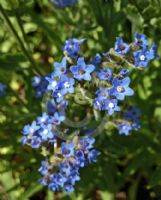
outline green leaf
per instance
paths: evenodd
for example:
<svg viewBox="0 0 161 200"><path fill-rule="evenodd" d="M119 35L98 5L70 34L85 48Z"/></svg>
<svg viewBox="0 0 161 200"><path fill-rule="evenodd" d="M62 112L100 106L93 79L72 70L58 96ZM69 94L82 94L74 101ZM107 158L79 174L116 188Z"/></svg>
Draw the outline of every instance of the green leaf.
<svg viewBox="0 0 161 200"><path fill-rule="evenodd" d="M149 183L149 186L150 188L155 186L161 184L161 167L160 167L152 173Z"/></svg>
<svg viewBox="0 0 161 200"><path fill-rule="evenodd" d="M20 66L20 63L25 62L26 62L26 58L23 54L19 53L13 54L14 53L10 54L1 54L0 57L0 69L3 70L12 70Z"/></svg>

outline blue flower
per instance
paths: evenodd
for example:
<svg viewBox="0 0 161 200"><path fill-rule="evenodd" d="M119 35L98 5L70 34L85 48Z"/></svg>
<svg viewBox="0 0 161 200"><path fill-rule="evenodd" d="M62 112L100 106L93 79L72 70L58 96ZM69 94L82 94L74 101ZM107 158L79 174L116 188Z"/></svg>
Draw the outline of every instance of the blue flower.
<svg viewBox="0 0 161 200"><path fill-rule="evenodd" d="M154 59L159 57L157 53L157 46L154 44L152 44L152 46L149 51L150 57L149 55L150 59Z"/></svg>
<svg viewBox="0 0 161 200"><path fill-rule="evenodd" d="M50 118L49 122L54 124L56 126L60 125L63 120L64 122L65 117L61 115L56 112L53 114L55 115Z"/></svg>
<svg viewBox="0 0 161 200"><path fill-rule="evenodd" d="M84 159L84 154L82 150L78 149L77 151L76 149L75 155L77 159Z"/></svg>
<svg viewBox="0 0 161 200"><path fill-rule="evenodd" d="M134 59L134 63L135 67L140 67L144 68L147 67L148 64L150 60L151 60L158 57L157 53L156 52L157 47L156 46L154 43L149 51L147 48L143 48L142 50L137 51L133 53Z"/></svg>
<svg viewBox="0 0 161 200"><path fill-rule="evenodd" d="M138 119L140 116L140 110L134 107L131 107L127 112L126 110L124 117L125 115L125 118L133 121L134 123L137 119L138 121Z"/></svg>
<svg viewBox="0 0 161 200"><path fill-rule="evenodd" d="M62 143L61 148L62 155L67 158L68 158L72 156L74 156L74 149L75 145L72 143L70 144Z"/></svg>
<svg viewBox="0 0 161 200"><path fill-rule="evenodd" d="M86 166L85 165L85 159L84 152L81 150L77 150L75 153L76 159L74 163L75 166L79 168L82 167Z"/></svg>
<svg viewBox="0 0 161 200"><path fill-rule="evenodd" d="M80 180L80 176L79 175L78 170L72 170L69 176L69 180L73 186L75 183L75 182Z"/></svg>
<svg viewBox="0 0 161 200"><path fill-rule="evenodd" d="M25 125L22 131L23 134L26 135L32 136L36 131L40 129L40 126L38 125L37 124L34 120L31 125Z"/></svg>
<svg viewBox="0 0 161 200"><path fill-rule="evenodd" d="M120 37L118 37L116 42L114 50L119 54L123 55L128 53L130 49L130 46L128 44L124 43L122 38Z"/></svg>
<svg viewBox="0 0 161 200"><path fill-rule="evenodd" d="M69 175L72 169L72 168L69 162L67 161L63 161L65 162L61 162L60 165L60 172L62 173L66 173L64 174Z"/></svg>
<svg viewBox="0 0 161 200"><path fill-rule="evenodd" d="M39 148L41 144L41 140L40 137L34 136L33 135L31 142L32 149L33 148Z"/></svg>
<svg viewBox="0 0 161 200"><path fill-rule="evenodd" d="M98 97L94 99L93 102L94 107L99 108L97 109L102 110L104 105L104 104L103 100L99 97Z"/></svg>
<svg viewBox="0 0 161 200"><path fill-rule="evenodd" d="M105 88L100 88L100 89L96 91L96 93L101 100L107 99L107 98L109 95L109 93L107 89Z"/></svg>
<svg viewBox="0 0 161 200"><path fill-rule="evenodd" d="M127 69L122 69L119 74L119 75L124 76L128 74L129 72L129 70Z"/></svg>
<svg viewBox="0 0 161 200"><path fill-rule="evenodd" d="M105 80L110 81L112 77L112 71L109 69L102 69L100 73L98 73L98 78L101 80Z"/></svg>
<svg viewBox="0 0 161 200"><path fill-rule="evenodd" d="M92 60L90 64L92 64L96 66L100 64L102 59L103 58L99 55L101 54L96 54L96 55L93 60Z"/></svg>
<svg viewBox="0 0 161 200"><path fill-rule="evenodd" d="M127 122L123 122L119 124L118 125L119 133L122 134L128 135L129 133L132 129L131 125Z"/></svg>
<svg viewBox="0 0 161 200"><path fill-rule="evenodd" d="M48 185L48 189L52 191L55 191L60 189L60 186L54 182L52 182Z"/></svg>
<svg viewBox="0 0 161 200"><path fill-rule="evenodd" d="M74 189L74 188L72 184L68 181L69 182L65 182L64 185L64 190L66 193L70 193L75 190Z"/></svg>
<svg viewBox="0 0 161 200"><path fill-rule="evenodd" d="M73 59L77 59L80 53L80 45L86 40L84 39L78 40L74 38L70 39L65 42L65 46L63 47L63 51L67 53L68 56Z"/></svg>
<svg viewBox="0 0 161 200"><path fill-rule="evenodd" d="M93 148L93 144L95 141L95 139L94 138L90 138L87 136L86 136L81 140L80 141L80 145L82 146L84 150L88 150L92 148Z"/></svg>
<svg viewBox="0 0 161 200"><path fill-rule="evenodd" d="M95 67L95 66L91 64L87 65L85 64L84 59L85 58L79 58L77 62L77 65L72 65L70 68L71 72L73 73L74 77L75 78L79 80L85 80L89 81L91 80L91 76L90 73L94 71Z"/></svg>
<svg viewBox="0 0 161 200"><path fill-rule="evenodd" d="M37 76L35 76L34 78L33 76L32 86L35 87L39 86L41 82L41 77Z"/></svg>
<svg viewBox="0 0 161 200"><path fill-rule="evenodd" d="M21 140L21 141L23 145L28 143L29 142L28 137L24 136L23 136Z"/></svg>
<svg viewBox="0 0 161 200"><path fill-rule="evenodd" d="M0 84L0 96L4 96L6 92L7 86L5 84L1 83Z"/></svg>
<svg viewBox="0 0 161 200"><path fill-rule="evenodd" d="M140 129L140 123L136 121L137 122L133 122L132 125L132 129L136 131L139 129Z"/></svg>
<svg viewBox="0 0 161 200"><path fill-rule="evenodd" d="M63 101L64 101L64 96L69 93L73 93L74 92L74 88L75 80L72 78L65 76L67 75L62 75L60 79L59 80L51 79L48 78L49 84L48 89L53 91L52 96L53 97L55 97L57 102L59 103Z"/></svg>
<svg viewBox="0 0 161 200"><path fill-rule="evenodd" d="M45 141L48 139L50 139L54 138L54 133L52 132L52 128L51 124L45 125L46 124L41 124L41 127L39 131L39 135L43 138L41 139Z"/></svg>
<svg viewBox="0 0 161 200"><path fill-rule="evenodd" d="M75 80L72 78L67 77L63 77L60 83L61 91L62 94L64 95L68 93L74 93L74 87L73 87L75 83Z"/></svg>
<svg viewBox="0 0 161 200"><path fill-rule="evenodd" d="M47 90L48 88L49 92L51 89L52 92L56 92L55 91L58 87L58 81L56 79L56 75L57 74L53 73L52 72L51 77L46 77L46 79L48 82Z"/></svg>
<svg viewBox="0 0 161 200"><path fill-rule="evenodd" d="M40 184L46 186L48 184L48 180L45 178L41 178L39 181Z"/></svg>
<svg viewBox="0 0 161 200"><path fill-rule="evenodd" d="M66 73L66 58L65 57L63 58L61 63L56 62L54 63L55 71L55 76L61 76L61 75Z"/></svg>
<svg viewBox="0 0 161 200"><path fill-rule="evenodd" d="M53 92L52 97L55 97L56 98L56 102L60 104L61 102L65 100L64 98L64 94L62 94L61 88L60 90L57 90Z"/></svg>
<svg viewBox="0 0 161 200"><path fill-rule="evenodd" d="M112 82L112 86L110 90L110 94L111 96L115 96L118 100L124 100L125 96L131 96L135 93L134 92L129 86L130 82L130 78L128 77L125 78L121 80L117 79L119 78L114 78Z"/></svg>
<svg viewBox="0 0 161 200"><path fill-rule="evenodd" d="M50 169L49 164L48 166L48 162L42 161L41 163L41 167L37 170L43 175L46 175Z"/></svg>
<svg viewBox="0 0 161 200"><path fill-rule="evenodd" d="M36 98L41 98L46 91L47 91L48 81L45 79L49 76L43 77L35 76L33 79L32 85L35 89L36 87Z"/></svg>
<svg viewBox="0 0 161 200"><path fill-rule="evenodd" d="M56 8L63 8L72 6L77 3L78 0L51 0L51 1L54 5Z"/></svg>
<svg viewBox="0 0 161 200"><path fill-rule="evenodd" d="M143 48L148 46L149 42L146 40L146 36L144 34L140 34L136 32L134 35L134 38L135 42L134 40L135 45L143 47Z"/></svg>
<svg viewBox="0 0 161 200"><path fill-rule="evenodd" d="M117 106L118 102L117 99L108 99L110 100L105 100L104 105L105 103L104 108L104 110L107 110L108 114L111 115L115 112L113 111L120 111L120 107Z"/></svg>
<svg viewBox="0 0 161 200"><path fill-rule="evenodd" d="M94 138L90 138L86 135L87 136L84 136L82 140L75 144L73 143L68 143L70 144L63 142L61 145L61 156L62 162L57 165L53 165L49 167L48 168L48 163L44 162L42 162L42 166L39 168L39 172L44 176L40 181L41 184L45 185L47 184L49 189L53 191L57 191L62 189L64 191L68 193L69 193L74 190L74 186L76 182L80 180L79 171L80 168L83 167L92 162L96 162L97 160L97 156L101 153L94 149L93 148L93 144L96 140Z"/></svg>
<svg viewBox="0 0 161 200"><path fill-rule="evenodd" d="M97 160L97 156L100 155L100 152L94 149L90 151L89 150L88 157L89 163L94 162L98 161Z"/></svg>
<svg viewBox="0 0 161 200"><path fill-rule="evenodd" d="M59 174L56 174L55 180L56 184L57 184L61 186L63 186L67 179L68 178L64 177L61 173L57 173Z"/></svg>
<svg viewBox="0 0 161 200"><path fill-rule="evenodd" d="M47 109L48 113L53 114L55 113L57 109L57 105L54 99L53 98L48 102L47 103Z"/></svg>
<svg viewBox="0 0 161 200"><path fill-rule="evenodd" d="M47 123L48 122L49 116L45 111L42 115L43 116L37 117L38 124Z"/></svg>

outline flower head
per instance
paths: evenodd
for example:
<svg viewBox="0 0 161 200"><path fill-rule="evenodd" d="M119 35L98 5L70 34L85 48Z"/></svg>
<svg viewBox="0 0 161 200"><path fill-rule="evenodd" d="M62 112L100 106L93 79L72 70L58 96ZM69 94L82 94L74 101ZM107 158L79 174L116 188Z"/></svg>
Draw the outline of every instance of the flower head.
<svg viewBox="0 0 161 200"><path fill-rule="evenodd" d="M138 121L138 119L140 116L140 110L135 107L131 107L127 112L126 110L124 117L125 115L125 118L133 121L134 123L137 119Z"/></svg>
<svg viewBox="0 0 161 200"><path fill-rule="evenodd" d="M105 100L104 105L104 110L107 110L107 112L110 116L111 115L116 111L120 111L120 107L117 106L118 100L116 99L107 99L109 100Z"/></svg>
<svg viewBox="0 0 161 200"><path fill-rule="evenodd" d="M97 156L100 155L100 152L94 149L93 149L88 153L88 157L89 163L94 162L98 161L97 160Z"/></svg>
<svg viewBox="0 0 161 200"><path fill-rule="evenodd" d="M75 145L72 143L70 144L62 143L61 148L62 155L67 158L68 158L74 155L74 149Z"/></svg>
<svg viewBox="0 0 161 200"><path fill-rule="evenodd" d="M150 60L151 60L158 57L157 53L156 52L157 47L156 46L154 43L149 51L147 48L143 48L142 50L137 51L133 53L134 61L134 63L135 67L139 67L143 68L147 67L148 64Z"/></svg>
<svg viewBox="0 0 161 200"><path fill-rule="evenodd" d="M56 126L60 125L62 121L63 122L65 118L62 114L61 116L57 111L56 113L55 111L54 116L51 116L49 122L50 120L50 123L54 124Z"/></svg>
<svg viewBox="0 0 161 200"><path fill-rule="evenodd" d="M55 6L57 8L63 8L72 6L77 3L77 0L51 0L51 1Z"/></svg>
<svg viewBox="0 0 161 200"><path fill-rule="evenodd" d="M41 140L40 137L36 136L33 136L31 142L32 149L33 148L39 148L41 144Z"/></svg>
<svg viewBox="0 0 161 200"><path fill-rule="evenodd" d="M110 81L112 77L112 71L109 69L103 69L99 72L101 73L98 73L98 78L101 80L105 80Z"/></svg>
<svg viewBox="0 0 161 200"><path fill-rule="evenodd" d="M41 163L41 167L37 170L43 175L47 174L50 168L48 164L48 162L42 161Z"/></svg>
<svg viewBox="0 0 161 200"><path fill-rule="evenodd" d="M129 72L129 70L127 69L122 69L119 74L119 75L124 76L128 74Z"/></svg>
<svg viewBox="0 0 161 200"><path fill-rule="evenodd" d="M71 72L73 73L74 77L75 78L79 80L84 80L89 81L91 80L91 76L90 73L94 71L95 67L95 66L91 64L87 65L85 64L84 59L85 58L79 58L77 62L77 65L72 65L70 68Z"/></svg>
<svg viewBox="0 0 161 200"><path fill-rule="evenodd" d="M45 141L48 139L50 139L54 138L54 133L53 133L51 124L46 124L48 125L42 124L41 123L41 127L39 131L38 130L40 137L41 135L42 140Z"/></svg>
<svg viewBox="0 0 161 200"><path fill-rule="evenodd" d="M26 135L32 136L36 131L40 129L40 127L41 126L37 125L36 121L33 121L31 125L25 125L22 131L23 134Z"/></svg>
<svg viewBox="0 0 161 200"><path fill-rule="evenodd" d="M86 40L84 39L78 40L74 38L70 39L65 42L65 46L63 47L63 51L67 53L68 56L73 59L77 59L80 53L80 45Z"/></svg>
<svg viewBox="0 0 161 200"><path fill-rule="evenodd" d="M130 46L128 44L124 43L122 38L120 37L118 37L115 45L115 48L114 48L117 53L123 55L128 53L130 49Z"/></svg>
<svg viewBox="0 0 161 200"><path fill-rule="evenodd" d="M105 88L100 88L100 89L96 91L97 96L102 100L104 99L108 99L107 98L109 95L109 93L107 89Z"/></svg>
<svg viewBox="0 0 161 200"><path fill-rule="evenodd" d="M37 120L38 124L47 123L49 119L49 116L45 111L42 115L42 116L37 117Z"/></svg>
<svg viewBox="0 0 161 200"><path fill-rule="evenodd" d="M100 64L102 59L103 58L99 55L101 54L96 54L94 58L91 62L91 64L95 65L96 66Z"/></svg>
<svg viewBox="0 0 161 200"><path fill-rule="evenodd" d="M55 71L55 75L58 76L62 76L60 75L65 74L66 70L66 58L64 57L60 63L56 62L54 63Z"/></svg>
<svg viewBox="0 0 161 200"><path fill-rule="evenodd" d="M135 93L134 92L129 86L130 82L130 78L128 77L125 78L121 80L117 79L119 78L114 78L112 82L112 86L110 90L110 94L111 96L115 96L118 100L124 100L125 96L131 96Z"/></svg>
<svg viewBox="0 0 161 200"><path fill-rule="evenodd" d="M129 133L132 129L131 125L127 122L123 122L118 125L119 133L122 134L128 135Z"/></svg>
<svg viewBox="0 0 161 200"><path fill-rule="evenodd" d="M87 150L93 148L93 144L95 141L95 139L94 138L90 138L87 136L86 136L81 140L80 141L80 145L84 148L82 149Z"/></svg>
<svg viewBox="0 0 161 200"><path fill-rule="evenodd" d="M140 34L136 32L134 35L134 41L135 45L140 46L144 48L148 46L149 42L146 40L146 36L144 34Z"/></svg>

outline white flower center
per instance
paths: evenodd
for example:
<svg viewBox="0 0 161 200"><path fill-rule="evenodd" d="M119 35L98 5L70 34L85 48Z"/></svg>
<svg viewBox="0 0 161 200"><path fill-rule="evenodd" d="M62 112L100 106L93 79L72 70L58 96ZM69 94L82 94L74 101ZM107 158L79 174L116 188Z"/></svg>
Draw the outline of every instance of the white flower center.
<svg viewBox="0 0 161 200"><path fill-rule="evenodd" d="M96 103L99 107L100 105L99 101L96 101Z"/></svg>
<svg viewBox="0 0 161 200"><path fill-rule="evenodd" d="M32 129L31 127L29 130L30 133L33 133L34 131L33 127Z"/></svg>
<svg viewBox="0 0 161 200"><path fill-rule="evenodd" d="M143 55L141 55L140 58L141 61L144 61L145 60L145 56Z"/></svg>
<svg viewBox="0 0 161 200"><path fill-rule="evenodd" d="M57 93L58 97L61 97L62 96L61 93Z"/></svg>
<svg viewBox="0 0 161 200"><path fill-rule="evenodd" d="M109 105L110 108L114 108L114 103L110 102Z"/></svg>
<svg viewBox="0 0 161 200"><path fill-rule="evenodd" d="M70 83L69 82L65 82L64 84L65 88L70 88Z"/></svg>
<svg viewBox="0 0 161 200"><path fill-rule="evenodd" d="M123 86L117 86L117 91L119 92L123 92L124 89Z"/></svg>
<svg viewBox="0 0 161 200"><path fill-rule="evenodd" d="M45 122L45 119L43 118L42 117L41 122Z"/></svg>
<svg viewBox="0 0 161 200"><path fill-rule="evenodd" d="M43 134L43 135L47 135L48 134L48 130L46 129L44 129Z"/></svg>
<svg viewBox="0 0 161 200"><path fill-rule="evenodd" d="M73 49L73 45L69 45L70 50L72 47Z"/></svg>
<svg viewBox="0 0 161 200"><path fill-rule="evenodd" d="M56 87L57 83L58 82L54 81L51 83L52 87Z"/></svg>
<svg viewBox="0 0 161 200"><path fill-rule="evenodd" d="M126 126L123 126L123 130L126 130Z"/></svg>

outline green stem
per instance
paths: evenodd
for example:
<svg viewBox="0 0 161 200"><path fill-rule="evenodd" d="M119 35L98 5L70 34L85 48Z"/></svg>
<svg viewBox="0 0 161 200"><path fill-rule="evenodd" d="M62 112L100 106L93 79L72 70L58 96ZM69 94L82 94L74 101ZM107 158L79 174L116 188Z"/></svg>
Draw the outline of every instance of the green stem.
<svg viewBox="0 0 161 200"><path fill-rule="evenodd" d="M32 54L31 48L30 48L27 36L26 35L25 30L24 30L22 21L19 15L20 14L16 14L16 19L20 29L21 30L24 42L24 43L26 46L30 54ZM29 95L28 96L28 102L31 107L32 105L32 95ZM29 84L28 86L29 93L31 94L32 86ZM30 76L28 77L29 81L30 84L31 83L32 79L32 76Z"/></svg>
<svg viewBox="0 0 161 200"><path fill-rule="evenodd" d="M13 26L9 18L8 17L8 16L5 11L1 5L0 3L0 11L6 21L6 22L11 30L16 39L19 44L21 48L21 49L26 57L30 62L33 67L34 67L35 71L39 74L41 74L41 73L36 64L35 63L34 59L30 55L24 46L23 43L20 38ZM31 68L30 73L32 70Z"/></svg>
<svg viewBox="0 0 161 200"><path fill-rule="evenodd" d="M28 40L28 38L27 38L24 30L22 21L19 15L20 14L16 14L16 19L22 33L23 39L27 48L28 48L28 49L31 54L31 50Z"/></svg>

